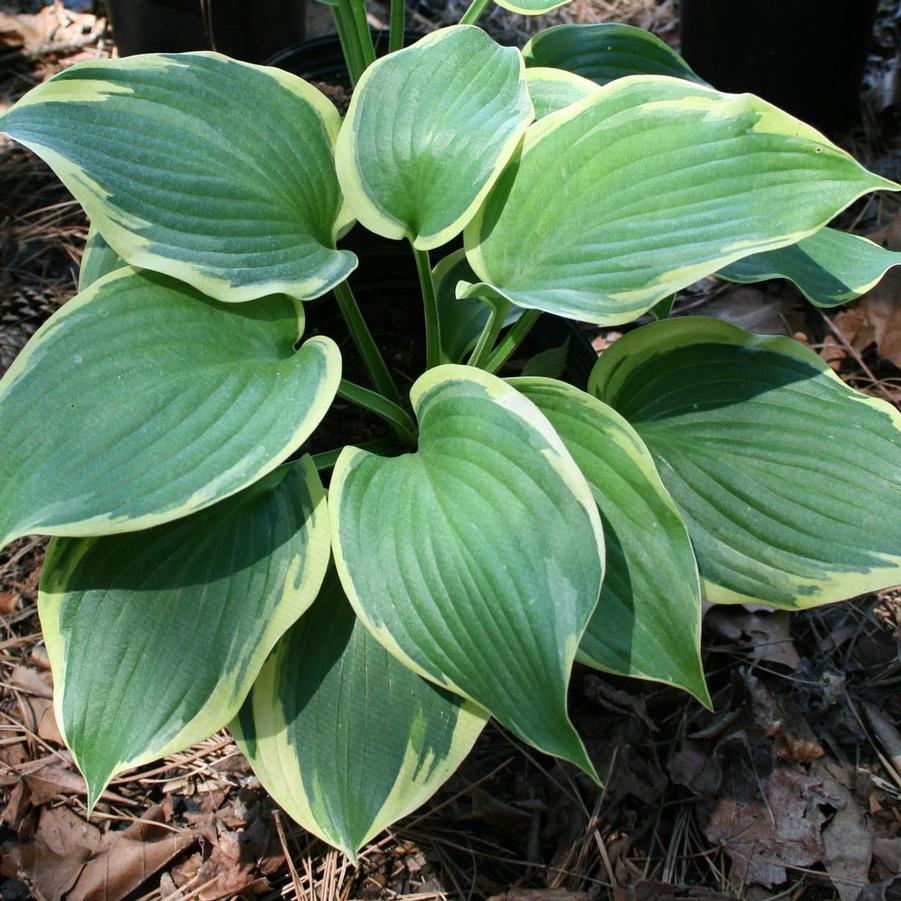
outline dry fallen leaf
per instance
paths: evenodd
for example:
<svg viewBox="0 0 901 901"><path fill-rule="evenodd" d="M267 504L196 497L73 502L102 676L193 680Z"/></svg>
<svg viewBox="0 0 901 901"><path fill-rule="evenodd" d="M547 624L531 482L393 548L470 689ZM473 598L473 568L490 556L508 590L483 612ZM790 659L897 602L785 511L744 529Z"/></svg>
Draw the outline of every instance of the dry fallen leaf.
<svg viewBox="0 0 901 901"><path fill-rule="evenodd" d="M753 612L737 607L713 607L705 616L705 627L720 636L734 642L745 641L750 644L751 657L754 663L764 661L779 664L795 672L800 666L800 658L790 635L790 615L787 611Z"/></svg>
<svg viewBox="0 0 901 901"><path fill-rule="evenodd" d="M823 831L824 852L822 861L842 901L856 901L861 889L867 884L873 849L873 839L865 821L865 817L850 789L854 776L834 760L821 759L813 767L811 772L820 778L825 792L839 805L835 815Z"/></svg>
<svg viewBox="0 0 901 901"><path fill-rule="evenodd" d="M66 806L42 809L38 826L33 842L16 844L4 855L3 868L4 874L27 881L41 898L51 901L58 901L73 887L100 840L100 831L79 817Z"/></svg>
<svg viewBox="0 0 901 901"><path fill-rule="evenodd" d="M104 833L90 861L86 863L77 881L67 896L66 901L117 901L126 897L166 864L194 842L195 836L187 831L173 831L169 828L149 822L161 819L162 809L158 805L151 808L125 830Z"/></svg>
<svg viewBox="0 0 901 901"><path fill-rule="evenodd" d="M789 767L778 766L768 775L759 775L752 763L754 756L746 740L734 736L720 744L724 773L718 798L712 805L704 827L707 838L724 849L732 862L734 877L744 883L758 883L769 888L786 881L788 867L811 867L821 860L823 852L821 829L825 816L818 806L822 801L820 780Z"/></svg>

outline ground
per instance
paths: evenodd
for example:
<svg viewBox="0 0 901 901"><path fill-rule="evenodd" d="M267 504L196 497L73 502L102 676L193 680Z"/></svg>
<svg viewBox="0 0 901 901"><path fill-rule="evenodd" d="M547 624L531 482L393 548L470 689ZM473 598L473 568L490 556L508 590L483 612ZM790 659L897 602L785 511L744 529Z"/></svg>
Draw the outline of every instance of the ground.
<svg viewBox="0 0 901 901"><path fill-rule="evenodd" d="M430 803L369 845L356 867L297 827L268 800L227 733L114 780L92 818L87 820L82 782L59 738L51 709L51 677L35 608L44 539L24 539L3 552L0 563L0 892L3 898L259 898L556 901L700 898L876 900L901 896L901 592L889 591L799 615L719 607L705 616L704 655L715 707L711 714L679 691L576 669L570 708L607 788L599 790L570 767L536 754L492 724L462 769ZM77 267L86 233L85 217L45 166L29 152L0 143L0 372L5 369L40 323L75 292ZM676 310L728 317L753 330L792 334L822 354L851 385L896 403L901 399L901 278L891 274L879 289L833 316L817 312L784 284L737 288L710 279L679 296ZM0 110L33 83L73 61L111 52L103 22L57 5L35 19L0 15ZM884 3L870 68L865 123L842 140L865 164L897 179L901 165L897 96L899 3ZM671 43L679 39L675 0L574 0L554 20L627 21L651 28ZM901 248L899 201L883 196L847 213L843 225ZM466 3L421 1L410 24L423 30L461 13ZM495 11L488 22L501 35L522 41L535 22ZM615 330L587 333L599 353L617 337Z"/></svg>

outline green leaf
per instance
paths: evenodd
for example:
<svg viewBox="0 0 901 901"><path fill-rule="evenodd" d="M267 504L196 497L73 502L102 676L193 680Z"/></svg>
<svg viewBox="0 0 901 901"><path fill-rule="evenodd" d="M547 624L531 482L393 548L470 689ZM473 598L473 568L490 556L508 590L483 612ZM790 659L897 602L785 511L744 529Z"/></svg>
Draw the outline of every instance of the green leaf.
<svg viewBox="0 0 901 901"><path fill-rule="evenodd" d="M519 2L512 2L512 0L495 0L498 6L515 13L523 15L540 15L567 4L570 0L519 0Z"/></svg>
<svg viewBox="0 0 901 901"><path fill-rule="evenodd" d="M114 271L126 265L122 259L112 250L94 226L91 225L86 243L79 274L78 289L82 293L96 281Z"/></svg>
<svg viewBox="0 0 901 901"><path fill-rule="evenodd" d="M337 346L328 337L312 337L295 352L294 345L304 328L302 307L282 295L247 305L223 305L168 277L125 268L106 276L67 304L38 331L0 382L0 546L28 533L80 537L139 530L187 515L241 489L270 471L313 432L330 405L340 380L341 362Z"/></svg>
<svg viewBox="0 0 901 901"><path fill-rule="evenodd" d="M460 693L486 709L513 732L542 751L569 759L593 774L593 769L566 713L566 689L579 641L597 602L603 569L603 544L599 516L589 487L552 427L531 402L501 380L473 367L446 365L432 369L415 383L410 395L421 426L418 452L392 458L379 457L355 448L346 448L337 462L331 484L333 547L339 575L354 609L377 639L405 664L445 688Z"/></svg>
<svg viewBox="0 0 901 901"><path fill-rule="evenodd" d="M542 411L563 441L590 484L602 516L607 553L607 567L599 603L581 643L578 658L593 667L628 676L654 680L681 687L709 706L710 702L700 659L701 603L698 570L686 527L658 474L650 454L639 436L618 413L588 394L562 382L541 378L516 378L509 381Z"/></svg>
<svg viewBox="0 0 901 901"><path fill-rule="evenodd" d="M457 297L457 288L460 282L469 283L477 280L465 257L465 253L461 248L444 258L432 269L440 324L440 331L444 361L452 363L461 362L474 348L489 318L492 306L477 297ZM510 325L518 319L522 311L512 307L505 320L504 325Z"/></svg>
<svg viewBox="0 0 901 901"><path fill-rule="evenodd" d="M548 67L568 71L602 85L623 77L642 74L668 76L689 80L701 84L705 83L689 66L685 60L660 39L646 30L629 25L614 23L596 24L563 24L540 31L524 46L523 53L527 67Z"/></svg>
<svg viewBox="0 0 901 901"><path fill-rule="evenodd" d="M301 300L320 296L346 277L357 263L352 252L335 250L335 239L350 221L343 204L334 168L333 147L341 121L337 110L320 92L299 78L276 69L244 64L210 52L172 55L151 55L77 63L31 91L0 119L0 129L42 156L85 208L91 220L116 253L133 266L169 274L222 301L246 301L281 292Z"/></svg>
<svg viewBox="0 0 901 901"><path fill-rule="evenodd" d="M901 582L901 415L886 403L849 389L818 356L791 339L755 336L719 320L689 317L661 321L631 332L602 354L591 379L590 390L621 413L631 423L652 452L663 481L685 519L695 549L707 599L714 602L762 602L794 610L840 600Z"/></svg>
<svg viewBox="0 0 901 901"><path fill-rule="evenodd" d="M90 539L57 539L51 543L42 574L39 613L54 676L57 722L88 785L91 807L115 773L176 752L213 734L237 713L273 645L315 599L329 561L329 531L324 492L309 456L298 463L284 465L237 495L192 516L143 532Z"/></svg>
<svg viewBox="0 0 901 901"><path fill-rule="evenodd" d="M529 359L522 368L521 376L561 378L566 368L570 345L570 339L566 338L560 345L540 352Z"/></svg>
<svg viewBox="0 0 901 901"><path fill-rule="evenodd" d="M527 69L526 76L530 96L535 109L535 119L541 119L582 99L597 90L597 84L580 76L567 72L561 69L536 67Z"/></svg>
<svg viewBox="0 0 901 901"><path fill-rule="evenodd" d="M793 282L813 304L823 307L837 306L863 295L876 285L888 269L901 264L901 252L891 251L863 237L825 228L810 237L790 246L739 260L717 273L721 277L734 282L749 283L782 278Z"/></svg>
<svg viewBox="0 0 901 901"><path fill-rule="evenodd" d="M332 570L313 608L282 638L260 674L240 714L231 728L264 788L300 824L356 861L356 851L382 830L424 803L454 772L471 749L487 718L481 709L429 683L396 661L358 621Z"/></svg>
<svg viewBox="0 0 901 901"><path fill-rule="evenodd" d="M867 191L898 186L869 172L816 131L752 95L728 95L685 81L649 75L617 80L572 105L539 121L528 130L519 162L506 171L465 233L467 258L480 278L517 305L607 325L632 321L663 298L742 257L791 244L815 232L836 213Z"/></svg>
<svg viewBox="0 0 901 901"><path fill-rule="evenodd" d="M440 29L403 50L388 55L369 67L356 87L337 145L337 173L352 212L367 229L389 238L409 238L419 250L441 246L462 231L513 154L533 116L519 50L499 46L480 29L465 25Z"/></svg>

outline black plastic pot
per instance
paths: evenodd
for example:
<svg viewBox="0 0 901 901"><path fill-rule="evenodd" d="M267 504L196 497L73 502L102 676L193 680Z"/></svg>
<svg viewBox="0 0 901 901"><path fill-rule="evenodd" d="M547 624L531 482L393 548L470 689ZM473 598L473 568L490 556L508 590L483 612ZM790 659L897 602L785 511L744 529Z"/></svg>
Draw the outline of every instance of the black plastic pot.
<svg viewBox="0 0 901 901"><path fill-rule="evenodd" d="M178 52L209 49L209 40L199 0L105 0L120 56L127 56L148 52Z"/></svg>
<svg viewBox="0 0 901 901"><path fill-rule="evenodd" d="M287 47L268 59L267 63L309 80L320 81L334 80L341 83L348 83L348 74L339 39L335 34L328 34L320 37L298 42ZM387 53L389 36L387 31L372 31L377 56ZM407 31L405 35L405 46L424 36L421 32Z"/></svg>
<svg viewBox="0 0 901 901"><path fill-rule="evenodd" d="M851 126L859 115L859 94L877 10L876 0L681 0L682 53L697 73L719 89L732 92L748 91L759 95L821 129L834 134Z"/></svg>
<svg viewBox="0 0 901 901"><path fill-rule="evenodd" d="M303 39L305 32L306 0L264 0L251 6L241 0L106 0L117 46L121 56L150 52L178 52L194 50L214 49L233 57L251 62L262 62L282 48Z"/></svg>

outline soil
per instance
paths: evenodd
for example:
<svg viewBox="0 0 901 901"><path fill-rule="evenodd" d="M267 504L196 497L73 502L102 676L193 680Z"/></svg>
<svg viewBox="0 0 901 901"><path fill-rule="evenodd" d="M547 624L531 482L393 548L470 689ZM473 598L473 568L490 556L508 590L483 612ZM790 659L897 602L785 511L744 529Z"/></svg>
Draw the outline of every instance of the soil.
<svg viewBox="0 0 901 901"><path fill-rule="evenodd" d="M50 704L51 678L35 609L45 539L27 538L0 553L0 894L4 898L260 898L544 901L797 898L851 901L901 897L901 592L887 591L797 615L719 607L706 615L702 651L715 709L711 713L675 689L607 676L577 666L572 682L570 711L607 786L601 791L569 766L535 753L492 723L460 771L427 805L370 844L356 869L273 807L225 731L182 753L122 775L88 822L80 779L56 729ZM7 143L0 145L0 370L4 370L40 323L73 293L87 221L43 162ZM889 278L880 292L838 311L814 311L786 284L730 287L710 278L679 295L676 312L726 316L751 329L794 335L823 355L851 385L898 403L901 388L901 324L880 317L901 291L901 280ZM386 349L403 389L421 368L421 313L415 297L416 268L350 234L362 264L350 281L379 345ZM898 4L883 4L869 81L872 104L864 125L842 141L865 164L897 179L901 154L898 104L887 72L898 71ZM673 3L650 0L577 0L567 14L600 21L606 16L652 26L667 40L679 34ZM24 57L2 73L2 104L74 59L110 52L101 28L93 44ZM308 449L322 451L386 432L380 421L338 402ZM858 203L842 217L841 225L865 233L881 228L886 241L901 247L900 203L886 197ZM331 334L341 346L348 379L367 382L333 302L307 305L307 334ZM600 353L625 329L584 329ZM521 40L528 20L496 12L491 16ZM419 15L436 22L440 13L421 2Z"/></svg>

